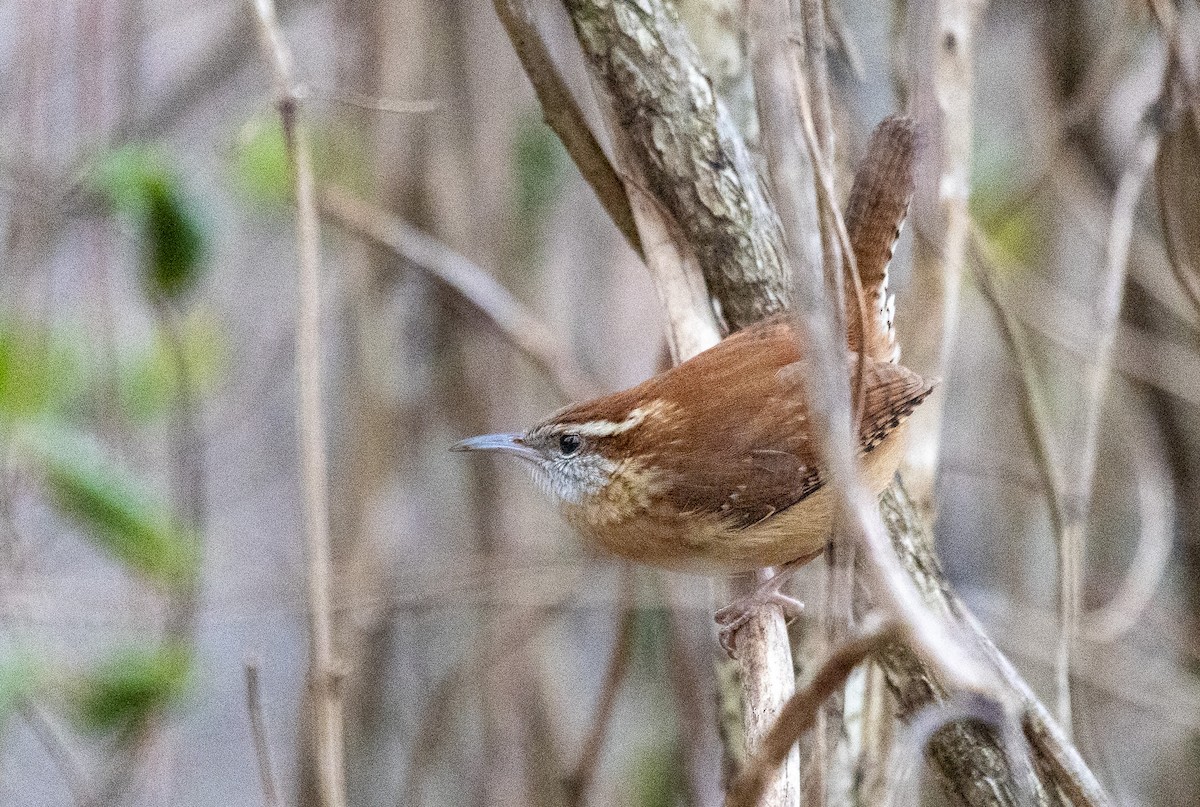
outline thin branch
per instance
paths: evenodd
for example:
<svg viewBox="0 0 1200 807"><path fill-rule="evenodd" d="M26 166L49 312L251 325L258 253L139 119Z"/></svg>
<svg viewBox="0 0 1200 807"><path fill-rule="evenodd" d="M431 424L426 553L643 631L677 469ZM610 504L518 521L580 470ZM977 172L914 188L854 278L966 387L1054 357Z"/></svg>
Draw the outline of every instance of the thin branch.
<svg viewBox="0 0 1200 807"><path fill-rule="evenodd" d="M1019 674L983 630L979 622L952 589L938 561L928 529L918 519L916 507L903 485L897 484L884 493L881 506L889 534L906 571L919 588L928 606L953 619L964 631L972 647L988 660L990 669L1016 701L1018 711L1038 727L1041 749L1034 743L1034 755L1055 756L1061 761L1054 766L1036 764L1044 790L1080 791L1089 795L1073 807L1089 807L1110 804L1095 778L1062 731ZM959 726L957 732L942 732L932 737L929 757L949 792L975 795L960 802L968 804L995 804L998 797L1017 799L1021 785L995 769L996 754L1003 754L1005 744L986 727ZM880 665L885 670L902 718L915 714L931 702L943 698L939 683L923 672L920 665L902 645L881 654Z"/></svg>
<svg viewBox="0 0 1200 807"><path fill-rule="evenodd" d="M340 189L332 187L323 189L318 202L322 214L353 233L390 250L418 268L429 273L457 292L490 320L503 335L549 376L565 399L572 400L587 398L597 393L597 385L577 363L564 346L565 342L517 299L487 271L438 240L376 206L360 200Z"/></svg>
<svg viewBox="0 0 1200 807"><path fill-rule="evenodd" d="M972 227L970 246L973 259L968 261L985 300L990 306L999 326L1001 336L1017 366L1022 392L1022 412L1029 443L1046 496L1059 553L1059 596L1060 636L1055 664L1058 719L1069 733L1071 724L1070 655L1078 620L1079 554L1082 537L1068 508L1068 496L1061 475L1063 467L1051 434L1048 415L1038 388L1036 366L1015 318L1008 310L993 283L993 263L985 238L977 227Z"/></svg>
<svg viewBox="0 0 1200 807"><path fill-rule="evenodd" d="M324 92L313 92L314 97L320 98L359 109L398 114L414 114L434 112L444 109L447 105L445 101L439 99L405 100L378 97L351 90L340 89Z"/></svg>
<svg viewBox="0 0 1200 807"><path fill-rule="evenodd" d="M827 0L824 5L825 9L825 27L836 51L842 54L854 77L861 82L864 78L865 72L861 51L845 20L838 0Z"/></svg>
<svg viewBox="0 0 1200 807"><path fill-rule="evenodd" d="M1050 510L1052 527L1061 542L1068 522L1067 495L1062 477L1062 462L1051 434L1050 421L1039 386L1035 361L1023 335L1024 329L1001 296L994 283L995 261L985 237L978 227L972 226L969 264L980 290L999 324L1001 337L1017 365L1022 392L1022 410L1029 442ZM1170 504L1162 501L1170 492L1160 467L1154 467L1141 452L1133 451L1128 454L1135 466L1142 523L1134 559L1124 580L1107 605L1082 615L1084 633L1094 641L1113 641L1131 628L1150 601L1165 570L1170 548Z"/></svg>
<svg viewBox="0 0 1200 807"><path fill-rule="evenodd" d="M172 429L172 452L175 498L198 558L203 558L205 542L205 520L207 508L206 446L200 416L200 401L193 370L186 349L186 336L179 312L169 299L158 297L151 303L160 332L165 340L174 366L176 385ZM194 641L195 624L203 579L201 570L197 569L196 574L172 594L165 622L165 633L176 641L190 644Z"/></svg>
<svg viewBox="0 0 1200 807"><path fill-rule="evenodd" d="M1060 548L1060 601L1062 625L1058 651L1059 720L1069 732L1071 710L1069 674L1071 649L1078 631L1083 547L1098 452L1104 397L1111 375L1112 356L1125 284L1134 215L1144 182L1156 159L1161 132L1149 121L1134 150L1133 161L1122 174L1115 192L1105 253L1106 263L1101 285L1096 320L1100 336L1086 381L1083 409L1084 431L1077 473L1077 486L1068 504L1069 519Z"/></svg>
<svg viewBox="0 0 1200 807"><path fill-rule="evenodd" d="M654 282L654 286L668 326L667 335L673 362L679 363L716 344L720 338L719 327L712 309L706 285L695 255L685 240L676 236L669 214L661 208L656 198L637 181L631 179L627 181L633 213L646 250L646 266ZM626 150L618 148L618 159L622 160ZM629 170L636 170L636 166L628 166Z"/></svg>
<svg viewBox="0 0 1200 807"><path fill-rule="evenodd" d="M589 729L585 736L578 764L568 779L568 804L580 807L587 804L587 796L599 764L617 696L628 670L637 614L636 589L636 577L633 569L627 565L622 570L621 591L619 597L621 606L617 621L616 638Z"/></svg>
<svg viewBox="0 0 1200 807"><path fill-rule="evenodd" d="M1061 477L1062 462L1051 434L1050 419L1038 387L1038 374L1033 356L1023 336L1024 330L999 293L994 282L995 262L985 237L977 227L972 227L970 244L972 260L968 261L984 299L991 308L998 324L1001 337L1017 366L1022 392L1022 411L1029 442L1050 510L1052 526L1061 543L1068 519L1064 483Z"/></svg>
<svg viewBox="0 0 1200 807"><path fill-rule="evenodd" d="M1126 574L1110 599L1103 605L1082 614L1080 622L1081 635L1090 641L1104 643L1115 641L1131 630L1154 599L1170 566L1174 523L1172 479L1163 456L1151 456L1132 445L1126 436L1127 451L1123 453L1132 462L1137 488L1141 526L1133 557Z"/></svg>
<svg viewBox="0 0 1200 807"><path fill-rule="evenodd" d="M887 542L875 507L859 481L850 433L851 410L845 372L846 343L832 323L832 311L820 293L818 284L797 283L794 294L796 321L807 347L810 420L823 467L828 469L835 511L845 532L859 549L870 592L883 612L906 629L905 637L946 686L987 691L987 675L950 635L947 625L927 610ZM794 123L798 116L790 95L782 90L780 74L787 75L780 41L775 43L776 56L771 55L770 37L781 39L778 9L772 0L762 0L757 4L756 37L763 51L756 72L763 140L768 152L776 198L784 228L787 254L797 264L805 233L795 167L802 144L795 140ZM803 137L811 134L804 125L800 127Z"/></svg>
<svg viewBox="0 0 1200 807"><path fill-rule="evenodd" d="M41 709L33 701L23 699L18 705L18 710L27 725L59 770L76 807L93 807L101 803L92 793L85 774L75 754L62 734Z"/></svg>
<svg viewBox="0 0 1200 807"><path fill-rule="evenodd" d="M326 443L321 401L320 362L320 242L313 174L306 131L298 122L299 106L292 56L277 21L272 0L254 0L265 44L275 72L277 102L293 176L297 210L297 237L299 252L299 299L297 315L296 362L298 377L298 430L304 509L303 521L308 577L310 650L310 675L316 710L315 746L320 796L324 807L345 807L344 744L340 671L334 656L331 619L332 581L329 539Z"/></svg>
<svg viewBox="0 0 1200 807"><path fill-rule="evenodd" d="M626 191L617 173L592 132L581 109L554 62L526 0L494 0L494 6L541 104L545 121L557 134L583 176L592 187L609 216L638 255L644 257L644 249Z"/></svg>
<svg viewBox="0 0 1200 807"><path fill-rule="evenodd" d="M899 638L901 634L894 623L875 622L865 625L859 634L836 647L819 667L808 685L790 698L762 742L758 751L731 785L726 807L753 807L758 804L769 779L801 736L814 724L825 701L843 685L855 667L884 645Z"/></svg>
<svg viewBox="0 0 1200 807"><path fill-rule="evenodd" d="M258 665L254 660L245 660L244 667L246 690L246 707L256 758L265 807L281 807L282 803L270 752L267 728L262 708L260 690Z"/></svg>

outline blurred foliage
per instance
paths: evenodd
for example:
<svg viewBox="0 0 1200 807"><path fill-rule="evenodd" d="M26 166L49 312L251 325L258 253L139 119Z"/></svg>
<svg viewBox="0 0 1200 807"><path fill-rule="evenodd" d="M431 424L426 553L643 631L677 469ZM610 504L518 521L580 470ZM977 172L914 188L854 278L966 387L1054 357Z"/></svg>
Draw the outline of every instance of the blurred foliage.
<svg viewBox="0 0 1200 807"><path fill-rule="evenodd" d="M184 646L174 643L165 643L156 647L137 647L119 651L84 675L79 683L76 700L79 721L85 728L95 731L115 731L135 726L151 714L169 706L185 692L191 672L191 655Z"/></svg>
<svg viewBox="0 0 1200 807"><path fill-rule="evenodd" d="M43 664L31 655L18 649L16 652L10 651L0 657L0 729L9 715L19 707L21 701L33 693L43 678Z"/></svg>
<svg viewBox="0 0 1200 807"><path fill-rule="evenodd" d="M0 425L9 429L14 422L42 419L61 415L86 388L88 372L77 343L63 334L23 320L11 315L0 315Z"/></svg>
<svg viewBox="0 0 1200 807"><path fill-rule="evenodd" d="M119 357L117 388L122 413L136 420L150 420L167 414L176 403L181 379L175 347L168 336L160 331L150 342ZM209 310L196 307L182 322L179 330L181 359L186 363L187 381L193 394L201 396L209 393L224 372L228 355L220 326Z"/></svg>
<svg viewBox="0 0 1200 807"><path fill-rule="evenodd" d="M640 807L672 807L686 802L687 790L684 771L685 766L676 744L672 743L653 747L636 761L633 772L634 792L632 803Z"/></svg>
<svg viewBox="0 0 1200 807"><path fill-rule="evenodd" d="M1023 182L1028 180L1026 173L1020 170L1018 160L1003 148L985 149L981 147L976 153L973 168L970 213L983 232L1002 265L1030 266L1040 262L1039 252L1047 237L1045 227L1037 209L1037 200Z"/></svg>
<svg viewBox="0 0 1200 807"><path fill-rule="evenodd" d="M198 570L198 549L195 539L174 517L170 510L147 490L147 486L104 457L98 446L86 436L55 428L42 427L25 431L22 443L41 472L48 493L61 512L72 518L84 528L89 539L136 571L162 584L171 586L191 583Z"/></svg>
<svg viewBox="0 0 1200 807"><path fill-rule="evenodd" d="M102 195L117 214L127 219L137 228L142 248L142 276L152 293L176 299L195 284L202 270L204 257L208 249L207 237L199 219L185 196L180 178L168 165L167 158L154 149L138 146L127 146L103 157L90 178L93 189Z"/></svg>
<svg viewBox="0 0 1200 807"><path fill-rule="evenodd" d="M281 123L277 115L272 114L250 120L240 129L233 157L234 183L252 204L267 209L281 208L292 203L294 193L290 166ZM308 127L313 168L318 186L333 183L354 192L363 192L370 187L370 165L359 135L349 129Z"/></svg>
<svg viewBox="0 0 1200 807"><path fill-rule="evenodd" d="M571 163L565 149L552 129L544 123L540 114L531 112L519 120L514 137L514 158L512 162L514 174L518 259L527 263L535 259L542 246L548 221L565 188L568 169Z"/></svg>
<svg viewBox="0 0 1200 807"><path fill-rule="evenodd" d="M669 612L665 607L641 607L635 610L631 646L632 671L652 679L660 679L664 680L668 662L668 652L672 628Z"/></svg>

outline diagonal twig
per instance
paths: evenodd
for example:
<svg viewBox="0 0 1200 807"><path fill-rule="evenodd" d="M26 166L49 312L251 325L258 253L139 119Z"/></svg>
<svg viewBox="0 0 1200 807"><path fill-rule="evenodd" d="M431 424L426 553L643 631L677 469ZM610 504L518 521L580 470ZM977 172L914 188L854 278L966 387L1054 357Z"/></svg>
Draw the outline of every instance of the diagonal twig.
<svg viewBox="0 0 1200 807"><path fill-rule="evenodd" d="M262 709L258 666L256 661L248 659L244 664L244 670L246 689L246 707L256 758L265 807L281 807L282 803L279 794L279 788L271 757L266 724Z"/></svg>
<svg viewBox="0 0 1200 807"><path fill-rule="evenodd" d="M563 397L569 400L586 398L596 394L597 384L583 370L564 347L564 341L530 311L487 271L433 237L400 219L335 187L324 188L319 199L319 208L323 214L351 232L392 251L422 270L431 274L456 291L481 312L522 352L546 373L558 388Z"/></svg>
<svg viewBox="0 0 1200 807"><path fill-rule="evenodd" d="M528 5L524 0L494 0L495 9L532 84L542 108L545 121L557 134L583 176L592 187L609 216L638 255L644 256L643 246L625 188L589 126L582 111L554 62Z"/></svg>
<svg viewBox="0 0 1200 807"><path fill-rule="evenodd" d="M816 722L825 701L843 685L853 670L879 648L901 636L896 624L877 619L867 622L856 636L837 646L817 669L811 682L792 696L782 709L775 723L762 741L758 751L730 787L726 807L753 807L758 804L769 778L784 759L797 740Z"/></svg>

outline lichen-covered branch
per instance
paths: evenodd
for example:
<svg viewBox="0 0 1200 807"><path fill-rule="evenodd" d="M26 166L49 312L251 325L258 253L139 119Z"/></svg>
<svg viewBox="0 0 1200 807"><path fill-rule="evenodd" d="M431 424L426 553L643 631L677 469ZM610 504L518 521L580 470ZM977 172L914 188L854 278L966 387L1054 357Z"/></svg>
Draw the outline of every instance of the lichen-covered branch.
<svg viewBox="0 0 1200 807"><path fill-rule="evenodd" d="M1028 777L1029 766L1014 770L1002 738L994 727L977 720L955 720L935 732L930 739L926 753L947 795L961 805L1025 805L1033 795L1036 804L1070 804L1080 807L1109 804L1108 798L1082 759L1018 673L983 632L977 621L950 586L935 552L931 535L922 523L916 506L899 480L882 496L881 515L898 556L929 607L940 612L960 626L1005 686L1007 698L1019 712L1021 728L1030 747L1030 761L1038 777ZM911 651L897 644L879 659L898 704L901 719L906 719L943 700L946 695Z"/></svg>
<svg viewBox="0 0 1200 807"><path fill-rule="evenodd" d="M638 3L619 0L564 0L593 75L611 102L612 125L621 128L652 194L670 214L695 253L710 291L730 329L740 328L786 307L788 287L779 244L779 227L743 143L718 103L695 51L670 4L659 0Z"/></svg>

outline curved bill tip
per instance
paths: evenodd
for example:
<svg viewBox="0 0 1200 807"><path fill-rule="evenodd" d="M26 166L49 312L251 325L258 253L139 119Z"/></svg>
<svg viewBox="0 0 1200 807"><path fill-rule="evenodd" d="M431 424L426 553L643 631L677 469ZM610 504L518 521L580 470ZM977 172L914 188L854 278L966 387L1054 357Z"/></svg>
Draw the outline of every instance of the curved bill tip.
<svg viewBox="0 0 1200 807"><path fill-rule="evenodd" d="M481 435L463 440L451 446L450 450L462 452L469 451L488 451L511 454L532 460L538 457L538 452L524 444L520 434L501 433L495 434Z"/></svg>

